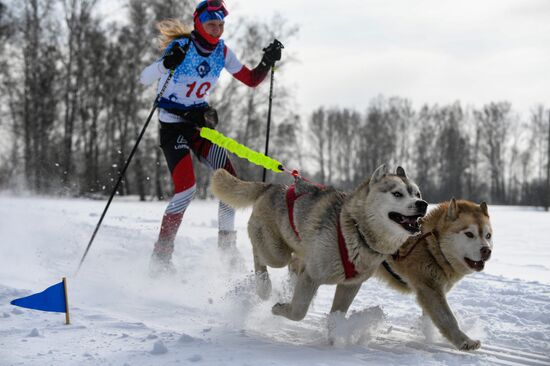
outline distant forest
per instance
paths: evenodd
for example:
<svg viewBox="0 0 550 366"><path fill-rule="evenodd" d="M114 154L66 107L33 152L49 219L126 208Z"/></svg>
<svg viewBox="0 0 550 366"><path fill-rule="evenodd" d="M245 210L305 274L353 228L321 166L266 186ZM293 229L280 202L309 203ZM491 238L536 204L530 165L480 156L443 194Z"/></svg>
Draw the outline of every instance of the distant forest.
<svg viewBox="0 0 550 366"><path fill-rule="evenodd" d="M126 0L128 18L124 22L106 23L100 18L97 0L0 0L0 189L40 194L81 196L101 198L110 194L156 97L154 87L146 88L139 83L139 74L144 67L160 56L155 25L159 20L178 17L190 24L195 0ZM529 205L549 208L550 202L550 110L541 105L534 105L529 116L519 116L508 101L497 101L481 106L464 106L458 101L449 105L424 105L414 109L411 100L399 97L376 97L360 111L334 106L321 106L307 116L297 114L296 101L291 89L275 81L270 148L270 155L311 180L349 190L368 177L378 165L385 163L394 168L399 165L417 182L428 202L438 202L455 197L497 204ZM220 115L219 131L253 149L263 152L265 141L269 86L269 79L256 89L247 88L234 79L226 78L218 85L210 100ZM138 195L142 200L165 199L171 195L171 182L158 141L155 117L130 166L118 193L122 195ZM268 23L234 17L235 26L224 36L243 63L253 68L259 62L263 48L275 37L285 42L297 35L298 29L276 14ZM263 170L233 156L238 175L247 180L261 180ZM202 165L195 163L198 197L208 197L209 174ZM292 54L284 52L275 77L293 65ZM290 178L280 174L269 174L267 180L289 182Z"/></svg>

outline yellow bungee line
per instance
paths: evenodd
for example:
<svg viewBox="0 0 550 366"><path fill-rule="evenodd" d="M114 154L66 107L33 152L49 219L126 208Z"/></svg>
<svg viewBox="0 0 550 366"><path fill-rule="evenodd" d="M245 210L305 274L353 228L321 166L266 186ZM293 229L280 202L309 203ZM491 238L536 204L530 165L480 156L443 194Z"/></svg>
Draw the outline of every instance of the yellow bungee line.
<svg viewBox="0 0 550 366"><path fill-rule="evenodd" d="M279 173L285 171L281 163L261 153L255 151L220 133L216 130L205 127L200 129L200 136L242 158L246 159L252 163L273 171Z"/></svg>

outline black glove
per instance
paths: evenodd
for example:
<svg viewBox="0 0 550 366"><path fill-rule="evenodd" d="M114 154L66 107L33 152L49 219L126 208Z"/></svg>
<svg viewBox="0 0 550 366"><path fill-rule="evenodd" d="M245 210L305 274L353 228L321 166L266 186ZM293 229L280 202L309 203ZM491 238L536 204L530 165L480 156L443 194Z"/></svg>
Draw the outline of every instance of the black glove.
<svg viewBox="0 0 550 366"><path fill-rule="evenodd" d="M178 43L175 43L166 54L163 59L163 66L167 69L174 69L179 66L184 59L186 54L186 49L181 48Z"/></svg>
<svg viewBox="0 0 550 366"><path fill-rule="evenodd" d="M203 117L204 121L204 126L210 128L215 129L218 123L218 114L216 109L210 106L205 109Z"/></svg>
<svg viewBox="0 0 550 366"><path fill-rule="evenodd" d="M181 114L180 114L183 118L199 127L215 128L218 123L218 117L217 112L213 107L208 106L203 108L192 109Z"/></svg>
<svg viewBox="0 0 550 366"><path fill-rule="evenodd" d="M276 39L269 45L263 49L264 53L261 62L264 66L271 67L275 64L275 62L281 60L281 51L284 47L281 42Z"/></svg>

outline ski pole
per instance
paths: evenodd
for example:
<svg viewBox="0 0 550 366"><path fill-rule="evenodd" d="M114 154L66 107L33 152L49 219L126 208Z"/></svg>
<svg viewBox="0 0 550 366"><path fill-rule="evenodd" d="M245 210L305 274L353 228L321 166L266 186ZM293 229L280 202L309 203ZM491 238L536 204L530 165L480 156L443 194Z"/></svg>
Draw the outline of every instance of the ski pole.
<svg viewBox="0 0 550 366"><path fill-rule="evenodd" d="M125 175L127 169L150 122L151 119L158 106L158 104L168 85L174 74L174 69L171 69L169 74L161 90L155 99L152 110L151 110L147 119L133 147L123 168L119 173L119 177L111 193L107 203L101 215L78 266L75 276L77 275L87 255L104 218L111 203ZM184 59L189 47L189 42L180 49L184 52ZM176 47L180 47L178 43Z"/></svg>
<svg viewBox="0 0 550 366"><path fill-rule="evenodd" d="M272 106L273 92L274 76L275 68L275 64L271 68L270 84L269 99L268 105L267 128L266 135L265 152L264 156L268 156L269 149L269 140L270 134L271 116ZM276 48L280 49L284 48L281 42L275 39L274 42ZM263 171L262 182L266 182L266 175L267 171L264 167Z"/></svg>

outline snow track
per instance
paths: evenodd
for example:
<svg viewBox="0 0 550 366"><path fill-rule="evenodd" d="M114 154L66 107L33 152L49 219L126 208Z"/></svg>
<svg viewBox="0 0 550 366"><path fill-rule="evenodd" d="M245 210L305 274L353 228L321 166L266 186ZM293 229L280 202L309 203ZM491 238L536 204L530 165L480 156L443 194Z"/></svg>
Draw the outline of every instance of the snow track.
<svg viewBox="0 0 550 366"><path fill-rule="evenodd" d="M509 366L518 365L540 366L550 365L550 357L542 353L534 352L528 352L517 349L500 347L483 343L480 349L470 352L459 351L448 343L438 342L429 343L414 331L403 327L395 326L390 326L385 330L381 330L370 337L366 337L359 344L363 346L365 351L372 350L388 353L413 356L424 353L431 354L429 358L440 359L445 359L446 364L456 364L503 365ZM327 315L316 312L312 312L302 322L293 322L282 320L284 326L273 329L266 329L248 332L259 337L267 337L275 341L308 346L330 346L327 331Z"/></svg>
<svg viewBox="0 0 550 366"><path fill-rule="evenodd" d="M405 328L392 326L389 334L376 338L382 343L404 342L409 347L429 352L441 352L464 356L469 354L479 356L494 364L511 365L526 365L535 366L550 365L550 357L543 354L512 349L508 349L496 346L482 344L481 348L470 353L462 352L457 350L452 346L448 344L436 342L427 344L421 340L418 340L414 333Z"/></svg>
<svg viewBox="0 0 550 366"><path fill-rule="evenodd" d="M496 242L494 254L485 271L468 277L453 289L448 300L464 332L482 343L481 349L473 352L458 352L435 330L427 341L420 318L422 312L413 297L397 293L373 279L363 285L346 318L327 315L334 295L334 286L321 286L305 319L295 322L271 315L271 306L276 302L289 300L292 292L286 269L272 270L273 293L269 301L260 301L254 291L251 251L246 232L247 211L237 213L238 247L244 258L244 267L236 269L228 267L216 247L217 224L216 219L217 203L194 201L189 208L176 243L175 263L179 270L177 278L153 280L147 276L147 264L165 204L115 201L77 278L72 276L105 202L40 198L21 199L0 196L0 366L23 365L117 365L140 366L159 364L312 366L339 365L420 365L425 366L550 365L550 257L548 215L532 210L492 208L492 216ZM10 300L39 291L59 281L62 276L68 276L73 325L64 326L64 315L21 309L9 305Z"/></svg>

